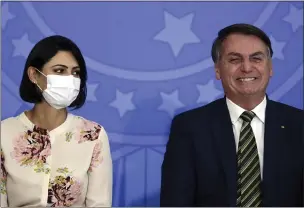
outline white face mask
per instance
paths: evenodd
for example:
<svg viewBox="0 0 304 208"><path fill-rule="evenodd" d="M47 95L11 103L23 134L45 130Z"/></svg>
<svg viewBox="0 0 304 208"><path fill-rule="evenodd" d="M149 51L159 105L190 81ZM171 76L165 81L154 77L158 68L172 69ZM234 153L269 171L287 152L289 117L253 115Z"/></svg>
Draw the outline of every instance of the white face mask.
<svg viewBox="0 0 304 208"><path fill-rule="evenodd" d="M38 70L39 72L47 78L47 87L44 91L39 87L37 83L36 84L39 88L39 89L43 91L42 94L44 98L50 105L56 109L61 109L69 106L77 97L79 93L80 87L80 79L76 78L72 75L67 76L61 75L45 75L41 72Z"/></svg>

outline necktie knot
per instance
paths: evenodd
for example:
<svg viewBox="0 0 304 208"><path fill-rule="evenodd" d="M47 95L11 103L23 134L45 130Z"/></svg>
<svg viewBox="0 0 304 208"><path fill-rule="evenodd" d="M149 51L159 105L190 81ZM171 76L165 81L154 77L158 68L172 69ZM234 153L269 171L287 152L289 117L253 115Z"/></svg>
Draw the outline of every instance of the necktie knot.
<svg viewBox="0 0 304 208"><path fill-rule="evenodd" d="M248 122L250 123L255 116L255 113L251 111L244 111L240 117L243 121Z"/></svg>

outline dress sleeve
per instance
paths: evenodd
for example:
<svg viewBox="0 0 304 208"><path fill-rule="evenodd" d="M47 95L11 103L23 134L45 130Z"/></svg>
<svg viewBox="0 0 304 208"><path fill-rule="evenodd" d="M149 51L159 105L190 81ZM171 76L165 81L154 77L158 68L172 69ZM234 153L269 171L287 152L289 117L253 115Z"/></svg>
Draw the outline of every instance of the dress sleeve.
<svg viewBox="0 0 304 208"><path fill-rule="evenodd" d="M2 149L0 149L1 161L0 178L0 188L1 198L1 202L0 200L1 207L7 207L8 205L7 198L6 185L7 173L5 169L4 162L4 155Z"/></svg>
<svg viewBox="0 0 304 208"><path fill-rule="evenodd" d="M113 176L112 169L113 169L112 165L112 161L109 143L108 137L106 132L103 127L100 132L99 136L95 144L91 161L90 167L88 171L88 186L86 198L86 207L112 207L112 184Z"/></svg>

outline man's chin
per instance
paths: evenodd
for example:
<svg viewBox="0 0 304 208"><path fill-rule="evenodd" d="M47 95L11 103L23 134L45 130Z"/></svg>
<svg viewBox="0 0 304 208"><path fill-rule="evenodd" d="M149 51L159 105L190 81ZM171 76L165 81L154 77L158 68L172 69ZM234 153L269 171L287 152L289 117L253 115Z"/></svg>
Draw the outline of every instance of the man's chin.
<svg viewBox="0 0 304 208"><path fill-rule="evenodd" d="M252 91L244 91L240 92L240 96L241 95L244 97L256 97L263 96L265 93L258 91L254 91L250 90Z"/></svg>

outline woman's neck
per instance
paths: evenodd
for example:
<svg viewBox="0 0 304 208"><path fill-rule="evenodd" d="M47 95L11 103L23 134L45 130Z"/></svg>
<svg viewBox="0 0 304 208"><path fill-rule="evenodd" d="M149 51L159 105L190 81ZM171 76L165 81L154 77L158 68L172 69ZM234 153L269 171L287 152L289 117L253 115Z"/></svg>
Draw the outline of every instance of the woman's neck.
<svg viewBox="0 0 304 208"><path fill-rule="evenodd" d="M65 108L58 110L52 107L47 103L43 101L41 103L37 104L29 111L25 112L26 115L31 122L41 128L46 129L50 131L58 127L59 126L63 123L64 123L67 117L67 111Z"/></svg>

